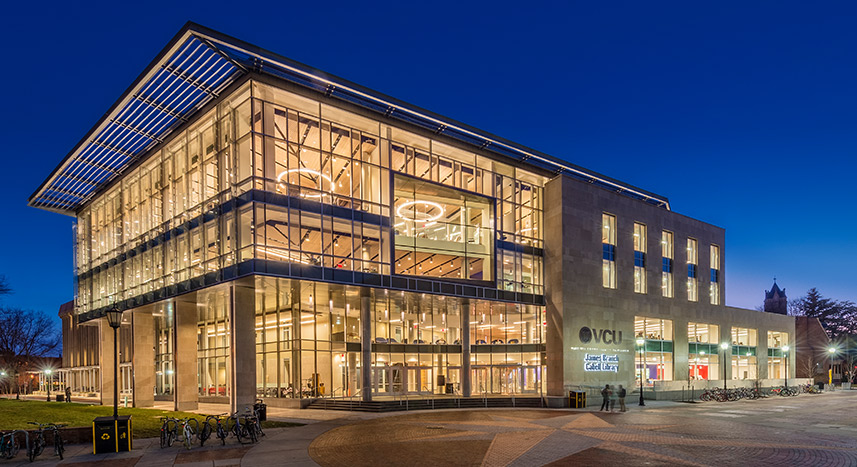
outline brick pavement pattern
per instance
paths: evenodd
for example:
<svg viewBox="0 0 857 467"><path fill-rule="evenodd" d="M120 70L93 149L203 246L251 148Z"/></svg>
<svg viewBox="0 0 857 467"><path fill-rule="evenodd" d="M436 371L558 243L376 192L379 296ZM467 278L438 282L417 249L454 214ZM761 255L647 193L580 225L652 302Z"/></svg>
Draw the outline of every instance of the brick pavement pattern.
<svg viewBox="0 0 857 467"><path fill-rule="evenodd" d="M323 466L422 465L519 466L544 465L599 465L648 466L657 465L718 466L744 465L763 466L857 466L857 418L842 410L857 405L857 391L841 391L820 396L803 395L798 398L775 398L727 403L675 404L621 413L576 410L508 409L423 412L366 420L334 428L315 439L308 448L313 460Z"/></svg>

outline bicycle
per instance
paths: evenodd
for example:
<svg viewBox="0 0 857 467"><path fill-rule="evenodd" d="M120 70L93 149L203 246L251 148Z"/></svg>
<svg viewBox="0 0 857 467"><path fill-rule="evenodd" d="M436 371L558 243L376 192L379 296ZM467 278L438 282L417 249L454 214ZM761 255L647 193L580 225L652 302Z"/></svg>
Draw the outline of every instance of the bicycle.
<svg viewBox="0 0 857 467"><path fill-rule="evenodd" d="M223 414L207 416L199 433L200 445L201 447L211 437L212 432L216 434L217 438L221 440L221 444L225 445L226 438L228 437L228 432L224 426L222 417L227 414ZM213 424L215 428L211 428Z"/></svg>
<svg viewBox="0 0 857 467"><path fill-rule="evenodd" d="M13 430L15 431L4 433L0 439L0 458L9 459L15 458L21 447L16 435L23 434L25 438L25 445L29 453L29 432L22 430Z"/></svg>
<svg viewBox="0 0 857 467"><path fill-rule="evenodd" d="M173 442L178 438L178 419L170 417L160 417L163 421L160 431L160 447L162 448L171 447Z"/></svg>
<svg viewBox="0 0 857 467"><path fill-rule="evenodd" d="M28 449L30 463L43 452L46 445L46 442L44 434L46 430L53 430L53 435L54 455L59 457L62 461L64 450L64 443L58 429L64 425L49 423L44 424L35 422L28 422L29 424L36 425L40 428L36 431L36 436L32 444Z"/></svg>
<svg viewBox="0 0 857 467"><path fill-rule="evenodd" d="M185 446L188 450L192 448L193 438L196 437L196 433L199 432L199 422L197 419L188 417L190 418L181 419L180 422L182 426L183 442Z"/></svg>

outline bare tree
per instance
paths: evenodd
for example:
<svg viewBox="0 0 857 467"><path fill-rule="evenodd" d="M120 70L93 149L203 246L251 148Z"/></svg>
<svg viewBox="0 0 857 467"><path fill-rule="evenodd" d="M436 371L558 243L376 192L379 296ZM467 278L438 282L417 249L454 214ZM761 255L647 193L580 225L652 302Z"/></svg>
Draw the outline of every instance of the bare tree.
<svg viewBox="0 0 857 467"><path fill-rule="evenodd" d="M0 359L10 375L14 375L16 383L16 395L19 395L20 377L27 371L36 367L36 363L43 357L47 357L57 349L60 344L61 336L57 329L53 320L42 312L11 307L0 307Z"/></svg>
<svg viewBox="0 0 857 467"><path fill-rule="evenodd" d="M5 275L0 275L0 296L5 295L11 294L12 290L8 283L7 279L6 279Z"/></svg>

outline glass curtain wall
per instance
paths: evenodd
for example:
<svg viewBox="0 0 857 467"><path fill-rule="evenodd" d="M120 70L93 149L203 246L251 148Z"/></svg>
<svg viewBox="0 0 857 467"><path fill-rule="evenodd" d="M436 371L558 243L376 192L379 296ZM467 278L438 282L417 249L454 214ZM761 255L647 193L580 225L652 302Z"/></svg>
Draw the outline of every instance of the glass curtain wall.
<svg viewBox="0 0 857 467"><path fill-rule="evenodd" d="M231 389L228 383L231 371L230 358L230 335L231 329L229 320L230 292L228 284L205 289L197 294L198 332L198 387L200 396L219 397L228 397Z"/></svg>
<svg viewBox="0 0 857 467"><path fill-rule="evenodd" d="M173 305L171 303L164 305L160 305L152 314L154 325L155 395L165 397L174 395L174 380L175 376L174 357L174 318Z"/></svg>
<svg viewBox="0 0 857 467"><path fill-rule="evenodd" d="M373 362L371 364L372 393L380 396L407 393L439 394L460 392L461 373L462 311L461 303L457 298L402 292L390 292L382 290L373 290L371 300Z"/></svg>
<svg viewBox="0 0 857 467"><path fill-rule="evenodd" d="M472 304L471 309L470 322L472 351L471 358L471 388L473 394L503 394L540 393L541 389L540 385L545 375L541 354L541 345L544 341L543 309L538 306L479 301Z"/></svg>
<svg viewBox="0 0 857 467"><path fill-rule="evenodd" d="M257 397L280 398L336 397L360 395L360 301L358 288L340 285L266 277L256 277L256 309Z"/></svg>
<svg viewBox="0 0 857 467"><path fill-rule="evenodd" d="M230 197L238 164L236 158L245 148L239 145L250 131L249 113L246 109L249 105L250 92L248 84L225 99L217 108L200 117L191 127L175 136L80 212L77 217L75 253L77 278L76 312L80 313L162 288L228 266L234 262L234 216L226 215L217 220L220 204ZM172 236L162 244L153 241L166 232L172 232ZM109 266L93 273L93 268L105 263Z"/></svg>

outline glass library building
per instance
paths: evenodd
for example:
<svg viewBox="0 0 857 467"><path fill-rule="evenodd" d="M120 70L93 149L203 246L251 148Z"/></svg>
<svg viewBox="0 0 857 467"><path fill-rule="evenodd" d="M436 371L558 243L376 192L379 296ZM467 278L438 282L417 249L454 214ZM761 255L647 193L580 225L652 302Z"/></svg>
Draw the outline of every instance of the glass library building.
<svg viewBox="0 0 857 467"><path fill-rule="evenodd" d="M195 24L188 23L30 197L31 206L74 217L75 296L73 309L64 315L64 333L87 332L88 339L65 338L68 355L79 355L78 343L96 347L84 365L66 364L61 377L74 391L95 389L105 404L113 402L113 333L105 320L107 310L123 310L119 339L120 393L140 407L171 400L179 410L193 408L200 402L223 402L237 408L261 397L272 405L295 406L322 398L379 399L390 397L480 397L506 395L559 398L572 389L593 388L608 383L650 387L647 397L670 398L685 385L770 383L785 376L795 323L789 317L725 306L724 229L674 213L665 198L384 95Z"/></svg>

